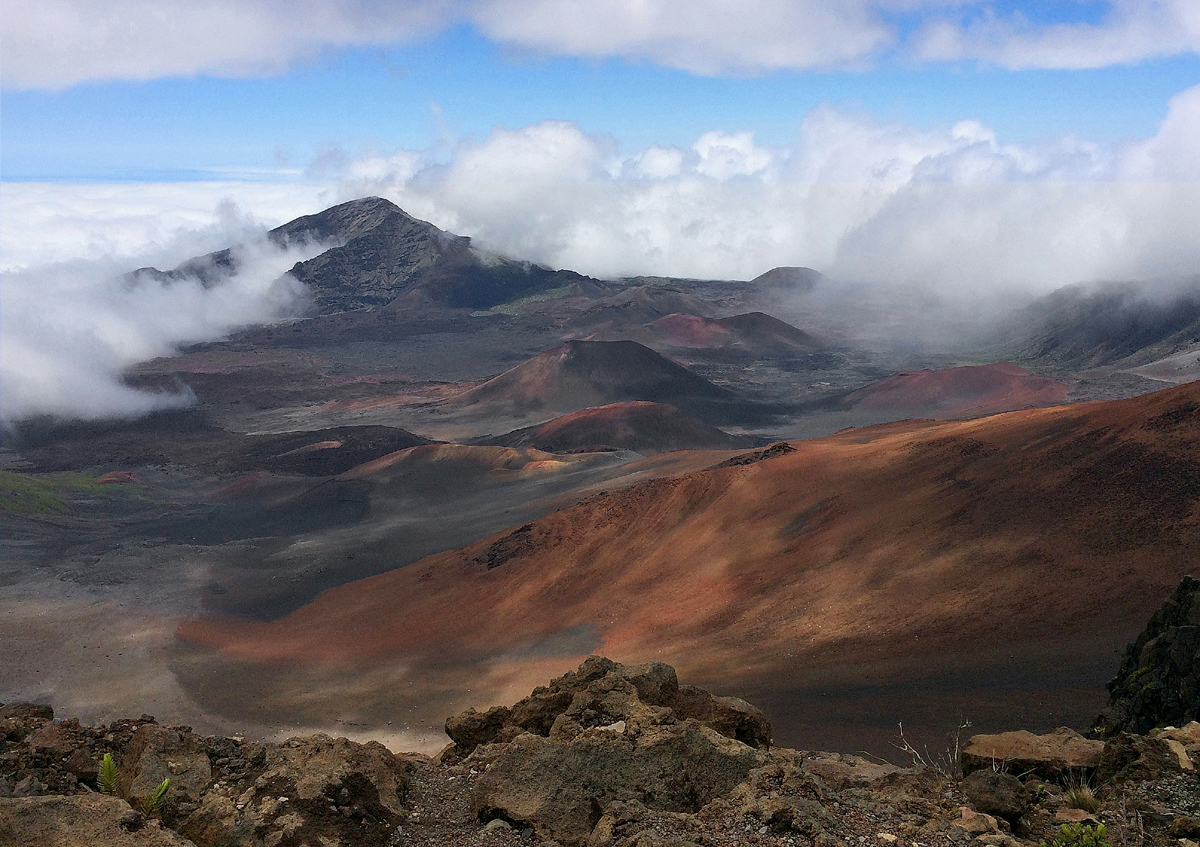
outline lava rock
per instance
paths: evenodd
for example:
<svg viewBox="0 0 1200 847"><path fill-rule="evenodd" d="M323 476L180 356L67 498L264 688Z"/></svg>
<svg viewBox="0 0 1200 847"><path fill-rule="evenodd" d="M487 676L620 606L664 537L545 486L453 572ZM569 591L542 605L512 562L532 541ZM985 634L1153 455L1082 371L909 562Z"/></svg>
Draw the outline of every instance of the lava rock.
<svg viewBox="0 0 1200 847"><path fill-rule="evenodd" d="M989 769L981 769L972 772L963 780L963 790L968 800L977 811L1014 822L1023 815L1030 803L1027 790L1023 783L1013 775Z"/></svg>
<svg viewBox="0 0 1200 847"><path fill-rule="evenodd" d="M1152 616L1145 630L1128 646L1118 674L1108 685L1110 703L1096 721L1106 736L1124 732L1144 734L1154 728L1172 724L1178 726L1200 718L1200 579L1187 575L1172 594Z"/></svg>

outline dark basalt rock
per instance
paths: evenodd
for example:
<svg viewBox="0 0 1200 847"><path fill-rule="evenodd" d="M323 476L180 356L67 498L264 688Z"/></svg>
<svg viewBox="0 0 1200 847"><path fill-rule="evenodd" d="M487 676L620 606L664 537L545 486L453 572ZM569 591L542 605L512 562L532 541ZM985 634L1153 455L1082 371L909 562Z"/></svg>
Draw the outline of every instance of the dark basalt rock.
<svg viewBox="0 0 1200 847"><path fill-rule="evenodd" d="M1174 592L1152 616L1146 628L1126 650L1124 659L1116 677L1108 685L1111 701L1097 720L1097 726L1105 736L1122 732L1145 733L1156 727L1171 725L1179 726L1200 718L1200 579L1187 575Z"/></svg>

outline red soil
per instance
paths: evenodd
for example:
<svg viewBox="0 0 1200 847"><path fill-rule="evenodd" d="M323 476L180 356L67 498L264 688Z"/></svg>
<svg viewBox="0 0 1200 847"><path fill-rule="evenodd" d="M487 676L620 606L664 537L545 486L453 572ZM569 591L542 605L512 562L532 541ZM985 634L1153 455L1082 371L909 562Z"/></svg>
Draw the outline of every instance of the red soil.
<svg viewBox="0 0 1200 847"><path fill-rule="evenodd" d="M182 637L241 661L270 666L376 669L403 666L412 685L459 685L480 702L574 664L589 649L627 662L655 658L675 663L690 680L719 680L724 690L779 687L873 665L920 674L947 672L969 660L985 687L990 673L1019 654L1034 657L1024 674L1060 659L1068 642L1107 661L1115 639L1131 636L1200 555L1200 385L1191 384L1128 400L1023 411L966 422L894 424L794 444L796 451L759 463L647 481L588 500L472 546L432 556L410 566L327 591L311 604L278 621L194 620L180 626ZM532 647L560 633L594 631L595 642L553 654Z"/></svg>
<svg viewBox="0 0 1200 847"><path fill-rule="evenodd" d="M1069 392L1069 386L1048 377L1032 375L1020 367L1007 362L937 370L928 369L900 373L852 393L846 397L847 404L859 408L904 412L940 419L980 416L1015 410L1056 405L1064 402Z"/></svg>
<svg viewBox="0 0 1200 847"><path fill-rule="evenodd" d="M104 474L96 479L97 484L141 484L143 481L137 473L130 471L115 471Z"/></svg>
<svg viewBox="0 0 1200 847"><path fill-rule="evenodd" d="M712 319L684 313L669 314L642 327L624 332L623 336L662 349L696 350L701 349L734 348L763 355L793 355L809 352L824 346L818 339L789 324L760 312L754 312L716 319Z"/></svg>
<svg viewBox="0 0 1200 847"><path fill-rule="evenodd" d="M724 449L747 445L751 442L737 438L687 415L670 405L645 401L626 401L581 410L559 417L540 426L519 430L497 438L497 442L516 447L531 447L551 451L564 451L606 448L627 449L645 453L684 449Z"/></svg>
<svg viewBox="0 0 1200 847"><path fill-rule="evenodd" d="M675 313L656 320L650 326L659 330L662 340L674 346L689 347L701 347L720 346L734 341L732 332L718 321L687 314Z"/></svg>
<svg viewBox="0 0 1200 847"><path fill-rule="evenodd" d="M675 398L725 398L726 392L636 341L571 341L547 351L465 393L460 400L464 404L507 404L522 410L546 409L568 411L628 400L661 400L672 403Z"/></svg>

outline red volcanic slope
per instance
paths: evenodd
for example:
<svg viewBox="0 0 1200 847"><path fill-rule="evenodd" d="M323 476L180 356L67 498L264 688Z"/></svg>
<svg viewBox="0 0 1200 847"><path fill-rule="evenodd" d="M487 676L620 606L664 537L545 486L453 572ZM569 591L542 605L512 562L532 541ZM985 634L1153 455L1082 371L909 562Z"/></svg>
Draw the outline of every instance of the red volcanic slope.
<svg viewBox="0 0 1200 847"><path fill-rule="evenodd" d="M752 440L733 436L687 415L673 406L645 401L626 401L577 411L538 426L519 429L488 441L512 447L529 447L555 452L590 450L606 448L627 449L642 453L653 453L684 449L730 449L751 446Z"/></svg>
<svg viewBox="0 0 1200 847"><path fill-rule="evenodd" d="M644 346L632 341L571 341L543 353L467 392L459 401L467 405L483 403L504 404L527 410L546 409L573 410L627 400L660 400L666 402L687 398L723 399L729 396L727 392Z"/></svg>
<svg viewBox="0 0 1200 847"><path fill-rule="evenodd" d="M979 416L1015 410L1056 405L1064 402L1069 392L1069 386L1048 377L1032 375L1022 368L1007 362L991 364L938 370L928 369L900 373L851 393L845 397L846 404L856 408L907 412L940 419Z"/></svg>
<svg viewBox="0 0 1200 847"><path fill-rule="evenodd" d="M823 345L818 339L791 325L758 311L717 319L712 319L684 313L670 314L624 334L647 345L665 348L690 349L724 349L733 348L764 355L794 355L818 349Z"/></svg>
<svg viewBox="0 0 1200 847"><path fill-rule="evenodd" d="M522 684L558 668L567 669L590 649L626 662L655 658L675 663L691 678L722 681L724 689L770 687L878 662L907 661L922 674L970 660L983 680L1027 644L1039 661L1054 662L1067 642L1109 655L1115 638L1130 637L1200 555L1200 383L1130 399L1023 411L965 422L893 424L793 444L795 451L758 463L653 480L598 496L477 544L325 592L311 604L274 623L201 619L180 626L183 638L262 667L330 666L365 670L402 667L415 690L454 667L478 699L489 696L483 669L503 666ZM545 651L559 634L594 632L593 643Z"/></svg>

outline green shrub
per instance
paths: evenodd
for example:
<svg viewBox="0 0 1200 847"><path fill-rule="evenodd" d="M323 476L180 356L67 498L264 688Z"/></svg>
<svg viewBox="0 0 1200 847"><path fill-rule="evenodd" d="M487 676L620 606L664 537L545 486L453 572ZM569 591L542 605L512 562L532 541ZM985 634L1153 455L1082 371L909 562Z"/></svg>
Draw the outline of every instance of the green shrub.
<svg viewBox="0 0 1200 847"><path fill-rule="evenodd" d="M1100 803L1091 788L1085 785L1079 785L1069 788L1064 797L1064 802L1067 807L1078 809L1092 813L1096 813L1100 807Z"/></svg>
<svg viewBox="0 0 1200 847"><path fill-rule="evenodd" d="M163 782L143 801L143 813L149 816L159 809L163 802L169 788L170 782L169 778L164 778Z"/></svg>
<svg viewBox="0 0 1200 847"><path fill-rule="evenodd" d="M98 770L97 784L100 792L111 795L115 794L119 777L115 763L110 753L105 753Z"/></svg>
<svg viewBox="0 0 1200 847"><path fill-rule="evenodd" d="M1111 847L1107 841L1106 828L1102 823L1096 826L1086 826L1080 823L1070 825L1064 824L1059 831L1048 841L1041 841L1041 847Z"/></svg>

